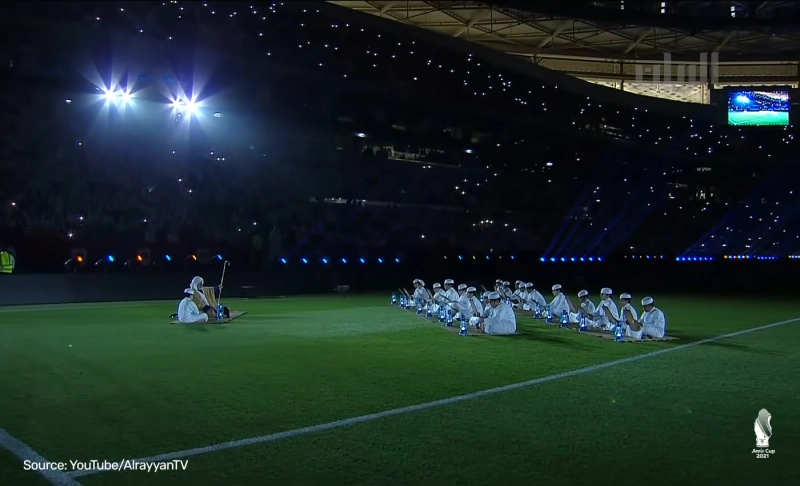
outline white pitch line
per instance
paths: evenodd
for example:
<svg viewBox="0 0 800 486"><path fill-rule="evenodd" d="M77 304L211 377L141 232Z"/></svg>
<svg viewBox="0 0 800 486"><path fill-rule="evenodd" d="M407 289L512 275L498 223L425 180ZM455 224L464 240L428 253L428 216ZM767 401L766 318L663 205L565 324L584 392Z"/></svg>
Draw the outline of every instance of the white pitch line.
<svg viewBox="0 0 800 486"><path fill-rule="evenodd" d="M403 407L302 428L244 439L220 443L202 447L157 455L134 460L133 462L155 462L168 461L258 444L267 443L377 420L385 418L439 407L514 390L521 389L597 371L701 345L776 327L799 321L800 317L718 336L695 342L667 348L636 356L621 359L526 381L410 406ZM77 478L107 472L102 470L82 470L68 473L70 477Z"/></svg>
<svg viewBox="0 0 800 486"><path fill-rule="evenodd" d="M51 463L28 446L9 434L4 430L0 428L0 447L6 449L23 462L29 461L40 466ZM37 470L36 472L46 479L49 483L55 486L80 486L80 484L63 471L48 469L46 470ZM20 465L21 469L24 466Z"/></svg>

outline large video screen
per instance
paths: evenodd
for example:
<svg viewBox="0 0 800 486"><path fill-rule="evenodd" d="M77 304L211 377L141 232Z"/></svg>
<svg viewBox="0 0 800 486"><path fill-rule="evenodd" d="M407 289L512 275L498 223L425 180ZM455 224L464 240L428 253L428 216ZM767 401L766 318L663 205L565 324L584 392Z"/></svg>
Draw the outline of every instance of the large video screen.
<svg viewBox="0 0 800 486"><path fill-rule="evenodd" d="M728 95L728 125L747 126L785 126L789 124L789 91L730 91Z"/></svg>

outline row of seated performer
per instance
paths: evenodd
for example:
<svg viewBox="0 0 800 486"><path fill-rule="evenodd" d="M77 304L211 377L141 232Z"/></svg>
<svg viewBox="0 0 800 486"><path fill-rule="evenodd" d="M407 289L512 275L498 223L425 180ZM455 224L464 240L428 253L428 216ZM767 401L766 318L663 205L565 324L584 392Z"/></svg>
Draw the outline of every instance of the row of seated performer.
<svg viewBox="0 0 800 486"><path fill-rule="evenodd" d="M553 316L567 315L570 323L585 323L587 327L596 330L613 331L619 322L623 326L626 337L637 339L650 338L663 339L666 335L666 319L664 313L655 306L654 298L648 296L641 300L643 311L641 317L631 303L633 296L624 292L620 297L619 308L612 298L614 292L609 288L601 288L599 305L593 304L586 289L578 292L579 306L575 307L563 291L561 284L552 285L553 300L548 303L532 283L516 281L516 289L512 290L509 282L497 279L494 292L485 292L482 300L489 305L484 309L482 301L475 296L477 289L461 283L456 290L453 279L446 279L443 286L437 282L433 286L433 292L427 291L424 280L416 279L412 282L415 289L411 299L414 305L433 304L432 312L437 312L439 306L448 305L458 313L457 318L463 315L469 318L471 324L489 334L510 334L516 332L516 322L512 308L528 311L549 307Z"/></svg>

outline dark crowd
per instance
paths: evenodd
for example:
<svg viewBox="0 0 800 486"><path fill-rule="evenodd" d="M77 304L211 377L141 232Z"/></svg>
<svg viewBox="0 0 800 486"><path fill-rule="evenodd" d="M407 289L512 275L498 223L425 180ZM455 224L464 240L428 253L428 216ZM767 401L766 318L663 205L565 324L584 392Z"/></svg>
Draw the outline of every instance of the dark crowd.
<svg viewBox="0 0 800 486"><path fill-rule="evenodd" d="M2 7L10 46L2 63L0 177L0 243L16 252L18 267L33 270L64 262L79 247L90 261L111 254L127 257L146 247L159 254L189 255L205 247L213 254L247 253L253 265L265 266L284 259L516 254L555 257L654 255L792 254L798 251L796 176L793 126L757 131L728 126L712 117L680 116L625 102L589 96L557 79L536 78L477 55L456 51L417 37L343 19L329 6L319 11L287 3L253 9L244 4L135 4L63 2L42 11L25 10L24 4Z"/></svg>

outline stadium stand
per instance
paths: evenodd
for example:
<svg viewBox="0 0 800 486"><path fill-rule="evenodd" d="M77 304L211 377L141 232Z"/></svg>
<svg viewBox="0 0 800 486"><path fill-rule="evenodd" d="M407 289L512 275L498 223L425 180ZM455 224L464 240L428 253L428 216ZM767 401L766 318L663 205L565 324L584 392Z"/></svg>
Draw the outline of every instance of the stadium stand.
<svg viewBox="0 0 800 486"><path fill-rule="evenodd" d="M287 2L257 9L237 2L211 7L200 4L129 5L73 2L35 12L23 4L7 7L7 34L18 39L3 68L2 95L2 233L8 245L23 250L17 266L31 270L60 266L71 248L84 248L93 255L131 254L144 245L167 254L187 255L199 247L249 254L254 266L308 256L498 252L543 255L671 255L685 247L687 256L799 251L800 236L793 229L796 177L788 166L794 150L794 127L758 132L626 106L613 106L559 86L497 69L490 59L457 56L433 44L374 30Z"/></svg>

